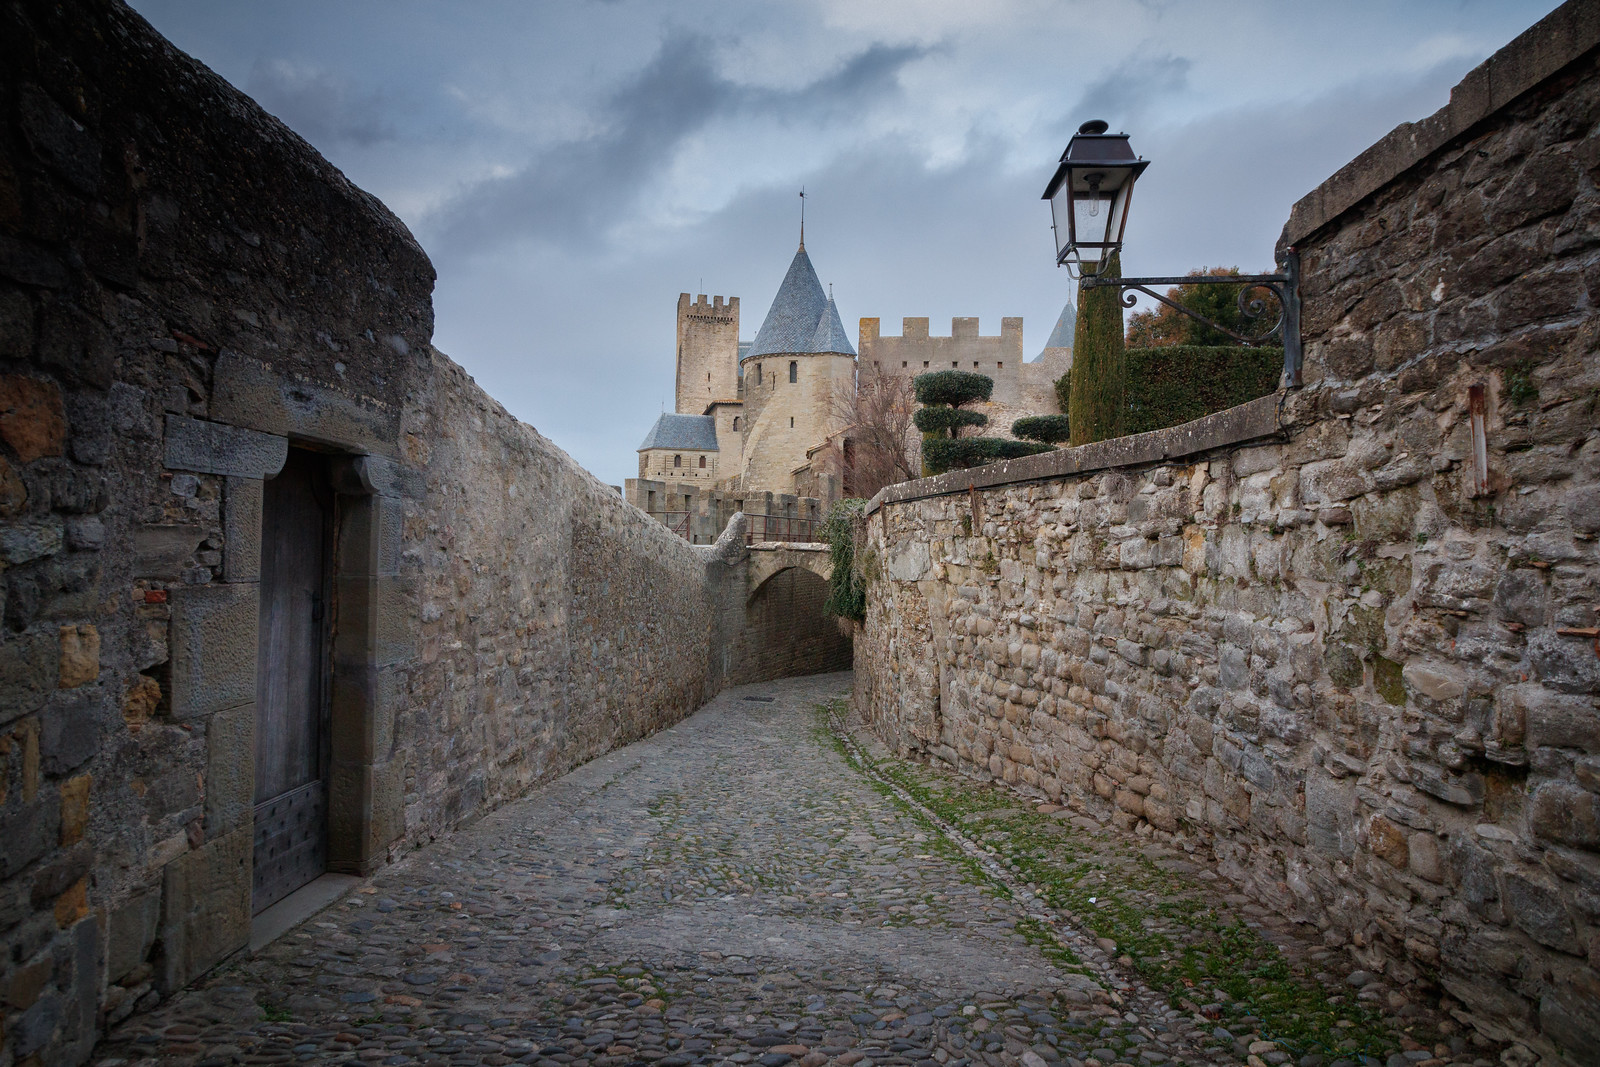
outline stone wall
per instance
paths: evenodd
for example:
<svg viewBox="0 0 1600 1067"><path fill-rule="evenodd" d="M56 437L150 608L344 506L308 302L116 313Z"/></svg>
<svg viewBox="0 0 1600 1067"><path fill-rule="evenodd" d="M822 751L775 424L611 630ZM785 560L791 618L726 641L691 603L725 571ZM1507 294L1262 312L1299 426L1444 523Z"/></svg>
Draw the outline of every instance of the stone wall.
<svg viewBox="0 0 1600 1067"><path fill-rule="evenodd" d="M0 734L0 991L0 1063L82 1063L101 1028L185 983L247 943L251 919L256 682L264 488L294 445L320 454L338 519L331 555L329 866L362 872L588 758L685 715L719 687L727 664L711 650L745 600L737 556L692 547L637 510L484 395L463 371L431 347L433 267L401 223L278 122L111 0L69 0L60 4L0 4Z"/></svg>
<svg viewBox="0 0 1600 1067"><path fill-rule="evenodd" d="M1131 834L1159 834L1211 853L1260 902L1308 923L1365 969L1438 989L1461 1018L1573 1064L1600 1061L1600 400L1599 316L1600 19L1593 4L1568 3L1471 74L1436 117L1397 131L1297 206L1284 237L1303 254L1306 387L1176 428L890 488L876 500L868 529L869 617L856 643L858 703L893 745L1107 814Z"/></svg>

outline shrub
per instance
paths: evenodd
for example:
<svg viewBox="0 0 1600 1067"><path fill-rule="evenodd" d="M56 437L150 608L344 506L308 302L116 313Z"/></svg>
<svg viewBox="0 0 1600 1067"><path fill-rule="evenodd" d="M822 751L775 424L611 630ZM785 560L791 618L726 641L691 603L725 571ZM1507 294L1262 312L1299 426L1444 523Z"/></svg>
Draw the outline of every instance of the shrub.
<svg viewBox="0 0 1600 1067"><path fill-rule="evenodd" d="M1081 289L1078 303L1073 365L1070 371L1069 415L1071 426L1071 444L1078 445L1121 436L1126 412L1126 397L1123 310L1119 290L1114 286ZM1105 275L1111 278L1120 278L1120 260L1114 252L1108 260Z"/></svg>
<svg viewBox="0 0 1600 1067"><path fill-rule="evenodd" d="M1131 434L1177 425L1270 394L1278 388L1283 366L1283 349L1236 346L1194 346L1180 345L1127 351L1127 412L1124 431Z"/></svg>
<svg viewBox="0 0 1600 1067"><path fill-rule="evenodd" d="M834 505L823 525L822 532L829 544L832 567L829 582L829 594L824 606L824 613L861 622L865 620L866 598L866 582L855 570L855 541L865 502L860 499L844 499Z"/></svg>
<svg viewBox="0 0 1600 1067"><path fill-rule="evenodd" d="M1052 445L1068 439L1070 435L1069 417L1065 415L1045 415L1020 418L1012 423L1011 432L1016 437Z"/></svg>
<svg viewBox="0 0 1600 1067"><path fill-rule="evenodd" d="M974 467L1001 459L1011 459L1053 450L1050 446L1031 442L982 437L964 438L933 437L923 441L923 457L925 467L930 474L940 474L950 470Z"/></svg>
<svg viewBox="0 0 1600 1067"><path fill-rule="evenodd" d="M955 370L928 373L916 376L913 381L916 401L925 405L948 405L954 407L977 400L987 401L992 394L993 380L985 375Z"/></svg>
<svg viewBox="0 0 1600 1067"><path fill-rule="evenodd" d="M953 407L937 406L918 408L913 417L914 424L921 432L945 435L959 426L972 426L979 427L987 425L987 416L982 413Z"/></svg>

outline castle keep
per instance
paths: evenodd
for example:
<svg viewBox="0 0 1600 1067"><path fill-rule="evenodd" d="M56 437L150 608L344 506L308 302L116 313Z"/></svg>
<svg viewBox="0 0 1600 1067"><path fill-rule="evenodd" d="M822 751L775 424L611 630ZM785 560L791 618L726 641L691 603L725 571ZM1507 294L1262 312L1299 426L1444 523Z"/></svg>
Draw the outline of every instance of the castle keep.
<svg viewBox="0 0 1600 1067"><path fill-rule="evenodd" d="M999 336L981 336L977 318L954 318L949 337L930 336L928 318L905 318L901 337L881 336L877 317L859 322L860 359L852 346L832 296L821 285L802 240L753 343L739 342L739 297L680 294L677 308L675 413L663 413L639 447L639 478L626 481L626 498L698 544L713 541L727 517L738 510L754 516L756 536L769 531L776 539L809 538L816 519L845 493L844 449L827 446L850 436L857 385L872 378L909 379L932 370L963 369L987 375L996 382L992 398L977 408L990 418L989 433L1006 437L1015 418L1059 411L1054 382L1071 368L1073 308L1069 302L1039 358L1024 362L1022 318L1006 317ZM907 444L913 457L919 456L919 439L913 430Z"/></svg>

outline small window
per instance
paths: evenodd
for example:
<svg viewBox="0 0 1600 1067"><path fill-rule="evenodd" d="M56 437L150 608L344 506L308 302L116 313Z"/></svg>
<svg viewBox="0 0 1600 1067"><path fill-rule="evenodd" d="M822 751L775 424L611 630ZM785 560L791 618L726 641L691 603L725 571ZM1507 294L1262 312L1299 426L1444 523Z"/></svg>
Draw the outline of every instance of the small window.
<svg viewBox="0 0 1600 1067"><path fill-rule="evenodd" d="M797 383L797 361L790 361L789 366L789 383Z"/></svg>
<svg viewBox="0 0 1600 1067"><path fill-rule="evenodd" d="M1003 369L1005 363L1001 362L997 362L997 369Z"/></svg>
<svg viewBox="0 0 1600 1067"><path fill-rule="evenodd" d="M681 455L674 455L673 462L673 466L679 469L682 465L682 456Z"/></svg>
<svg viewBox="0 0 1600 1067"><path fill-rule="evenodd" d="M923 361L924 369L928 369L930 365L929 361Z"/></svg>
<svg viewBox="0 0 1600 1067"><path fill-rule="evenodd" d="M709 371L707 374L707 379L708 383L711 379L711 375Z"/></svg>
<svg viewBox="0 0 1600 1067"><path fill-rule="evenodd" d="M732 429L737 432L740 428L740 416L734 416L732 423Z"/></svg>
<svg viewBox="0 0 1600 1067"><path fill-rule="evenodd" d="M879 361L875 360L874 365L875 369L880 368L881 365Z"/></svg>
<svg viewBox="0 0 1600 1067"><path fill-rule="evenodd" d="M975 370L979 368L979 364L978 360L973 362L973 367Z"/></svg>
<svg viewBox="0 0 1600 1067"><path fill-rule="evenodd" d="M906 361L902 361L902 368L907 368L908 366L908 362Z"/></svg>
<svg viewBox="0 0 1600 1067"><path fill-rule="evenodd" d="M756 369L756 381L757 385L762 384L762 365L757 364Z"/></svg>
<svg viewBox="0 0 1600 1067"><path fill-rule="evenodd" d="M706 468L706 457L702 455L699 458L699 468Z"/></svg>
<svg viewBox="0 0 1600 1067"><path fill-rule="evenodd" d="M794 428L794 418L792 415L789 420L790 428Z"/></svg>
<svg viewBox="0 0 1600 1067"><path fill-rule="evenodd" d="M952 369L957 369L959 365L958 361L952 361Z"/></svg>

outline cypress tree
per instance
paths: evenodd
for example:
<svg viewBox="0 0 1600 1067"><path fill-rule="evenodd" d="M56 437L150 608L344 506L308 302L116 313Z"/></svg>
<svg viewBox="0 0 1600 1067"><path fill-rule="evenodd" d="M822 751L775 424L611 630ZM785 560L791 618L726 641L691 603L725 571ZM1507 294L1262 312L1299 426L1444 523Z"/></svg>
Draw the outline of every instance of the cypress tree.
<svg viewBox="0 0 1600 1067"><path fill-rule="evenodd" d="M1070 443L1075 446L1122 435L1126 403L1126 376L1122 308L1119 290L1113 286L1080 290L1075 328L1073 364L1070 371L1069 418L1071 432ZM1103 276L1120 279L1120 258L1113 252Z"/></svg>

